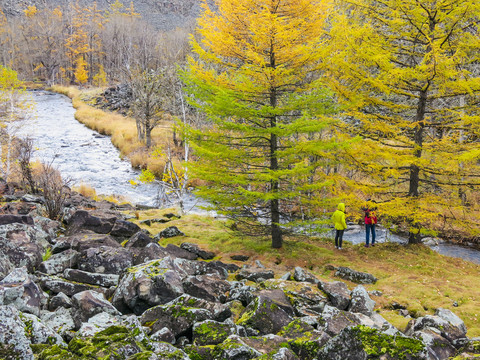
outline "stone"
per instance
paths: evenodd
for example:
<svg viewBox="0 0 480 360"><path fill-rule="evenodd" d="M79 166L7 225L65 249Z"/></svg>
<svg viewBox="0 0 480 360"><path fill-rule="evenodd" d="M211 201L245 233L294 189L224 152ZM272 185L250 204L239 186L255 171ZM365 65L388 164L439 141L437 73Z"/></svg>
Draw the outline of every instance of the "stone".
<svg viewBox="0 0 480 360"><path fill-rule="evenodd" d="M154 260L147 263L138 265L130 268L122 278L113 296L112 302L115 307L123 312L133 312L138 315L142 314L146 310L151 307L169 302L184 293L182 277L174 268L172 262L172 258L168 257L160 260Z"/></svg>
<svg viewBox="0 0 480 360"><path fill-rule="evenodd" d="M255 268L245 268L240 270L240 272L234 277L238 280L246 279L252 281L256 282L262 280L273 279L274 277L274 272L271 270L267 270Z"/></svg>
<svg viewBox="0 0 480 360"><path fill-rule="evenodd" d="M185 250L173 244L168 244L164 249L167 253L173 256L189 260L196 260L199 256L195 254Z"/></svg>
<svg viewBox="0 0 480 360"><path fill-rule="evenodd" d="M110 235L116 238L121 239L127 239L131 237L142 229L136 224L132 222L118 219L116 219L116 221L110 233Z"/></svg>
<svg viewBox="0 0 480 360"><path fill-rule="evenodd" d="M413 337L420 340L427 346L427 350L429 354L431 359L449 359L453 357L456 353L456 349L448 340L441 336L441 332L437 329L433 328L428 328L420 331L417 331L412 334L412 338Z"/></svg>
<svg viewBox="0 0 480 360"><path fill-rule="evenodd" d="M216 301L227 292L230 288L230 284L226 281L222 279L217 276L209 275L199 275L195 276L190 276L186 278L183 282L184 292L195 297L211 301Z"/></svg>
<svg viewBox="0 0 480 360"><path fill-rule="evenodd" d="M44 324L42 322L37 316L30 314L25 313L21 313L20 316L25 325L25 330L29 335L29 339L32 344L45 344L52 345L57 344L66 347L67 345L59 334L55 331Z"/></svg>
<svg viewBox="0 0 480 360"><path fill-rule="evenodd" d="M43 246L37 238L37 231L34 226L20 223L10 223L12 224L0 225L0 247L1 251L15 267L19 267L26 266L29 272L33 272L39 266L42 261L42 255L44 251Z"/></svg>
<svg viewBox="0 0 480 360"><path fill-rule="evenodd" d="M250 257L246 255L236 254L235 255L231 255L230 257L232 260L245 262L249 260Z"/></svg>
<svg viewBox="0 0 480 360"><path fill-rule="evenodd" d="M64 278L68 280L85 284L95 285L107 288L118 285L120 276L115 274L92 273L90 272L74 269L65 269L63 274Z"/></svg>
<svg viewBox="0 0 480 360"><path fill-rule="evenodd" d="M114 248L120 248L121 246L116 240L109 235L101 234L96 234L90 231L84 231L73 235L64 237L58 238L52 249L52 254L58 253L70 248L79 252L82 252L90 248L97 248L102 246L106 246Z"/></svg>
<svg viewBox="0 0 480 360"><path fill-rule="evenodd" d="M466 336L465 328L459 324L455 325L444 319L439 316L426 315L426 316L418 318L408 324L405 334L411 336L414 332L423 330L429 328L433 328L439 330L442 337L446 338L450 342L462 338Z"/></svg>
<svg viewBox="0 0 480 360"><path fill-rule="evenodd" d="M88 321L92 317L100 313L107 313L113 316L119 316L122 314L109 302L108 302L102 294L95 291L88 290L75 294L72 298L72 304L73 312L72 314L74 318L76 328L80 328L81 324Z"/></svg>
<svg viewBox="0 0 480 360"><path fill-rule="evenodd" d="M82 252L78 260L78 269L81 270L94 273L102 273L119 275L126 269L133 265L133 254L127 249L121 248L115 248L104 246L88 249Z"/></svg>
<svg viewBox="0 0 480 360"><path fill-rule="evenodd" d="M366 289L361 285L359 285L352 290L351 295L351 301L347 311L358 313L366 314L367 316L372 314L375 305L375 301L370 298Z"/></svg>
<svg viewBox="0 0 480 360"><path fill-rule="evenodd" d="M155 240L159 240L163 238L169 238L179 236L185 236L185 234L179 230L176 226L170 226L158 233L154 238Z"/></svg>
<svg viewBox="0 0 480 360"><path fill-rule="evenodd" d="M299 357L291 350L287 348L283 347L281 348L273 354L271 355L271 359L274 360L299 360Z"/></svg>
<svg viewBox="0 0 480 360"><path fill-rule="evenodd" d="M425 346L420 340L399 336L392 336L384 334L375 329L373 329L363 326L358 326L354 327L347 327L342 330L339 335L332 338L321 348L317 355L317 360L341 360L345 359L354 360L365 360L369 358L374 351L376 359L394 359L417 360L429 359Z"/></svg>
<svg viewBox="0 0 480 360"><path fill-rule="evenodd" d="M179 305L183 307L188 307L204 309L209 311L212 315L211 319L216 321L223 322L232 316L231 308L229 305L216 302L213 302L198 298L185 294L184 294L169 302L164 305L170 306L175 305Z"/></svg>
<svg viewBox="0 0 480 360"><path fill-rule="evenodd" d="M74 328L75 330L75 325L71 309L67 309L63 307L59 307L54 311L56 312L44 311L41 312L40 317L44 324L60 335L65 338L69 334L73 333Z"/></svg>
<svg viewBox="0 0 480 360"><path fill-rule="evenodd" d="M7 256L0 251L0 280L2 279L9 273L14 269L14 265L12 264Z"/></svg>
<svg viewBox="0 0 480 360"><path fill-rule="evenodd" d="M152 261L152 260L161 259L170 255L166 250L166 249L162 247L156 243L148 243L144 248L128 247L133 253L133 265L138 265Z"/></svg>
<svg viewBox="0 0 480 360"><path fill-rule="evenodd" d="M303 282L307 282L315 284L317 284L319 281L314 275L300 267L295 267L293 277L295 281Z"/></svg>
<svg viewBox="0 0 480 360"><path fill-rule="evenodd" d="M234 282L229 292L228 301L233 301L237 300L241 302L243 306L247 306L250 302L254 300L256 297L254 293L257 290L254 287L245 285L240 282Z"/></svg>
<svg viewBox="0 0 480 360"><path fill-rule="evenodd" d="M292 317L295 316L295 311L288 297L286 296L284 291L280 289L268 289L258 292L258 296L264 297L270 299L273 303L279 307Z"/></svg>
<svg viewBox="0 0 480 360"><path fill-rule="evenodd" d="M435 312L434 316L435 315L438 316L452 325L458 328L460 332L467 334L467 329L464 322L455 314L451 311L447 309L442 308L438 308Z"/></svg>
<svg viewBox="0 0 480 360"><path fill-rule="evenodd" d="M171 344L175 344L176 338L175 340L175 336L171 330L167 327L163 327L163 328L154 333L149 338L153 341L162 342L166 342Z"/></svg>
<svg viewBox="0 0 480 360"><path fill-rule="evenodd" d="M49 218L39 216L35 216L34 219L35 227L40 230L41 230L45 233L45 237L48 242L52 243L55 238L57 237L57 233L63 229L62 224L58 221L49 219Z"/></svg>
<svg viewBox="0 0 480 360"><path fill-rule="evenodd" d="M18 310L22 312L33 314L38 316L40 313L40 309L42 305L42 299L43 295L37 284L30 279L26 267L16 268L1 281L0 282L0 299L4 299L0 303L2 305L13 305Z"/></svg>
<svg viewBox="0 0 480 360"><path fill-rule="evenodd" d="M187 354L181 350L167 343L156 342L151 343L153 351L151 355L149 355L148 360L163 360L167 359L178 360L191 360Z"/></svg>
<svg viewBox="0 0 480 360"><path fill-rule="evenodd" d="M355 283L364 284L372 284L376 283L377 279L376 277L375 277L371 274L358 271L351 269L347 267L337 267L336 269L335 276L341 277L342 279L351 281Z"/></svg>
<svg viewBox="0 0 480 360"><path fill-rule="evenodd" d="M226 339L223 343L217 345L216 352L219 353L219 359L226 360L238 360L236 359L247 360L254 359L259 357L263 354L251 347L245 344L243 338L233 335Z"/></svg>
<svg viewBox="0 0 480 360"><path fill-rule="evenodd" d="M351 297L350 292L348 289L346 284L342 282L337 281L329 283L325 282L319 282L318 286L322 290L327 294L329 300L333 306L339 308L337 309L343 310L347 309L350 303Z"/></svg>
<svg viewBox="0 0 480 360"><path fill-rule="evenodd" d="M54 254L47 260L42 262L39 267L39 271L49 275L54 275L62 273L65 269L69 268L76 267L80 255L76 250L69 249L62 252Z"/></svg>
<svg viewBox="0 0 480 360"><path fill-rule="evenodd" d="M209 260L214 258L215 257L215 253L208 251L203 250L198 247L198 245L191 243L182 243L180 247L185 250L197 255L199 257L205 260Z"/></svg>
<svg viewBox="0 0 480 360"><path fill-rule="evenodd" d="M116 316L114 316L104 312L102 312L90 318L87 322L82 324L79 330L77 331L76 336L83 337L91 337L113 326L117 326L121 323L120 319Z"/></svg>
<svg viewBox="0 0 480 360"><path fill-rule="evenodd" d="M68 281L55 276L48 276L50 277L45 277L41 279L41 287L46 291L50 291L54 294L63 293L68 296L72 296L77 293L88 290L99 290L95 287L90 285L85 284L81 284L74 282Z"/></svg>
<svg viewBox="0 0 480 360"><path fill-rule="evenodd" d="M77 234L83 230L90 230L98 234L107 234L111 232L117 219L115 217L107 218L103 218L92 215L86 210L77 210L72 216L69 220L68 224L67 235Z"/></svg>
<svg viewBox="0 0 480 360"><path fill-rule="evenodd" d="M190 330L194 324L212 318L212 313L205 309L190 307L186 307L176 304L171 305L159 305L146 310L141 316L140 320L142 325L150 327L152 332L154 333L165 327L172 331L176 338L185 334Z"/></svg>
<svg viewBox="0 0 480 360"><path fill-rule="evenodd" d="M143 248L153 242L153 240L149 235L142 231L138 231L128 239L128 241L124 244L125 248Z"/></svg>
<svg viewBox="0 0 480 360"><path fill-rule="evenodd" d="M0 215L0 226L3 225L7 225L16 223L21 224L33 226L34 225L34 221L32 217L31 216L21 215L12 215L9 214L5 215Z"/></svg>
<svg viewBox="0 0 480 360"><path fill-rule="evenodd" d="M9 359L33 360L34 356L30 347L31 341L26 335L25 326L24 322L21 320L19 311L14 307L10 305L5 306L0 304L0 344L3 344L7 346L9 351L9 357L3 357ZM0 354L3 358L2 352L5 350L0 347Z"/></svg>
<svg viewBox="0 0 480 360"><path fill-rule="evenodd" d="M216 345L221 343L227 339L231 335L237 335L237 330L235 326L231 324L226 323L222 323L212 320L205 320L205 321L196 323L193 327L193 334L192 338L195 345L203 346L204 345Z"/></svg>
<svg viewBox="0 0 480 360"><path fill-rule="evenodd" d="M252 328L259 331L260 335L271 334L276 334L282 328L287 325L293 320L292 316L287 313L274 302L270 298L260 295L246 307L237 323L239 325Z"/></svg>
<svg viewBox="0 0 480 360"><path fill-rule="evenodd" d="M319 329L325 332L332 337L337 336L341 332L347 327L355 326L361 324L362 322L355 314L341 310L331 306L326 305L320 319Z"/></svg>
<svg viewBox="0 0 480 360"><path fill-rule="evenodd" d="M72 302L70 298L63 293L60 293L50 298L48 305L48 309L51 311L55 311L56 309L60 307L67 308L71 308L72 306Z"/></svg>

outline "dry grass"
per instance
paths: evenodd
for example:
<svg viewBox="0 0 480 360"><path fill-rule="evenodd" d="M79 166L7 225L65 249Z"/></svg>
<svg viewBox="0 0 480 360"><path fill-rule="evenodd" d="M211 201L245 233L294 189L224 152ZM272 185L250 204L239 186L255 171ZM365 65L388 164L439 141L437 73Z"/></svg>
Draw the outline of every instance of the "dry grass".
<svg viewBox="0 0 480 360"><path fill-rule="evenodd" d="M161 246L171 242L178 245L185 241L195 243L218 254L216 259L231 262L230 255L242 253L250 256L249 264L258 259L268 267L273 269L280 276L298 266L308 269L319 278L330 281L337 280L332 271L326 270L326 265L347 266L357 270L372 273L379 279L375 285L364 285L369 290L380 290L384 296L375 297L377 311L399 329L403 330L409 321L390 308L394 302L406 307L413 316L420 316L434 313L435 309L441 307L450 309L464 320L468 328L468 335L472 337L480 336L479 308L476 299L480 298L480 280L478 276L480 266L460 259L443 256L422 245L404 246L392 243L380 244L373 248L365 248L359 245L346 244L343 252L334 249L333 240L318 238L287 238L282 249L272 249L268 239L246 237L229 230L230 222L194 215L188 215L165 224L154 223L151 227L140 225L154 234L169 226L176 225L187 236L161 240ZM138 219L142 220L162 217L163 214L176 211L170 209L137 212ZM351 290L356 284L347 282ZM454 308L454 302L459 306Z"/></svg>
<svg viewBox="0 0 480 360"><path fill-rule="evenodd" d="M96 108L90 105L93 101L103 90L96 88L85 90L80 90L75 87L54 86L51 90L71 97L73 106L76 108L75 118L80 122L92 129L102 134L110 136L113 144L120 150L121 154L129 159L134 167L143 169L148 168L156 175L160 175L163 171L166 160L164 156L157 156L158 150L154 154L146 149L143 143L138 140L135 120L117 113L104 111ZM165 154L166 147L171 143L173 122L166 120L152 131L152 149L159 148L161 153Z"/></svg>

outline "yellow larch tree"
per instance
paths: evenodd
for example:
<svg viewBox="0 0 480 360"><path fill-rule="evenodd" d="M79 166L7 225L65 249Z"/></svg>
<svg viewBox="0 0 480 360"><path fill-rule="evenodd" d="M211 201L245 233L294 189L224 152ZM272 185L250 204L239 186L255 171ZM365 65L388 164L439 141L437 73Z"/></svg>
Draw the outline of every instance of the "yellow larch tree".
<svg viewBox="0 0 480 360"><path fill-rule="evenodd" d="M330 23L331 40L325 50L329 54L326 72L330 74L331 84L349 109L342 114L343 130L364 139L344 154L344 161L353 167L351 187L374 197L379 201L385 215L404 225L410 233L409 242L419 242L422 236L441 222L446 235L449 222L458 221L459 227L479 234L480 228L466 222L462 224L459 216L466 208L465 189L478 187L480 172L479 164L480 154L478 143L480 139L480 76L477 64L480 60L480 38L479 34L480 2L472 0L338 0L336 4L337 15Z"/></svg>
<svg viewBox="0 0 480 360"><path fill-rule="evenodd" d="M198 193L223 213L233 218L240 224L244 223L249 230L261 234L260 224L271 239L273 248L281 248L283 236L289 222L295 219L295 208L298 216L301 209L311 207L314 198L318 209L324 206L322 192L332 184L320 167L330 158L329 152L335 145L331 133L331 120L325 115L334 110L330 96L316 72L322 59L319 49L324 43L323 29L329 9L327 1L315 0L217 0L213 9L204 2L204 11L198 22L199 39L192 39L193 50L198 58L190 58L184 80L190 93L195 96L194 104L208 116L209 124L207 129L188 129L187 135L199 160L189 167L197 177L206 181L205 186L201 186Z"/></svg>

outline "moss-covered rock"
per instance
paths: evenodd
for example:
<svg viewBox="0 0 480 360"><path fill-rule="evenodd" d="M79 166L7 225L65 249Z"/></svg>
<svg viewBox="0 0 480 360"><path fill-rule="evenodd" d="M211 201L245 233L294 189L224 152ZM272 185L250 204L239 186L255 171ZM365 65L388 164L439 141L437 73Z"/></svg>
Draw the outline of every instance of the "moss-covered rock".
<svg viewBox="0 0 480 360"><path fill-rule="evenodd" d="M401 336L393 336L387 335L375 329L360 325L355 327L347 327L337 336L331 339L318 353L317 359L322 360L364 359L414 360L427 359L427 353L425 345L419 340Z"/></svg>
<svg viewBox="0 0 480 360"><path fill-rule="evenodd" d="M198 323L193 326L193 340L196 345L214 345L222 343L225 340L231 335L236 334L236 329L234 325L233 326L225 323L222 323L211 320L208 320Z"/></svg>

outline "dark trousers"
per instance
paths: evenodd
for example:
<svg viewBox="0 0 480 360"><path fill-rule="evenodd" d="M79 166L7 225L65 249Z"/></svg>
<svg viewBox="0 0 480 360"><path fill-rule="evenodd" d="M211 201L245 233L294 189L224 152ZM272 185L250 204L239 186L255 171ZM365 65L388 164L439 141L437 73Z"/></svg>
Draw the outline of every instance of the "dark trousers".
<svg viewBox="0 0 480 360"><path fill-rule="evenodd" d="M342 243L344 230L336 230L335 241L335 246L338 247L342 247Z"/></svg>
<svg viewBox="0 0 480 360"><path fill-rule="evenodd" d="M369 236L371 231L372 237L372 244L375 244L376 233L375 232L375 224L366 224L366 245L369 245Z"/></svg>

